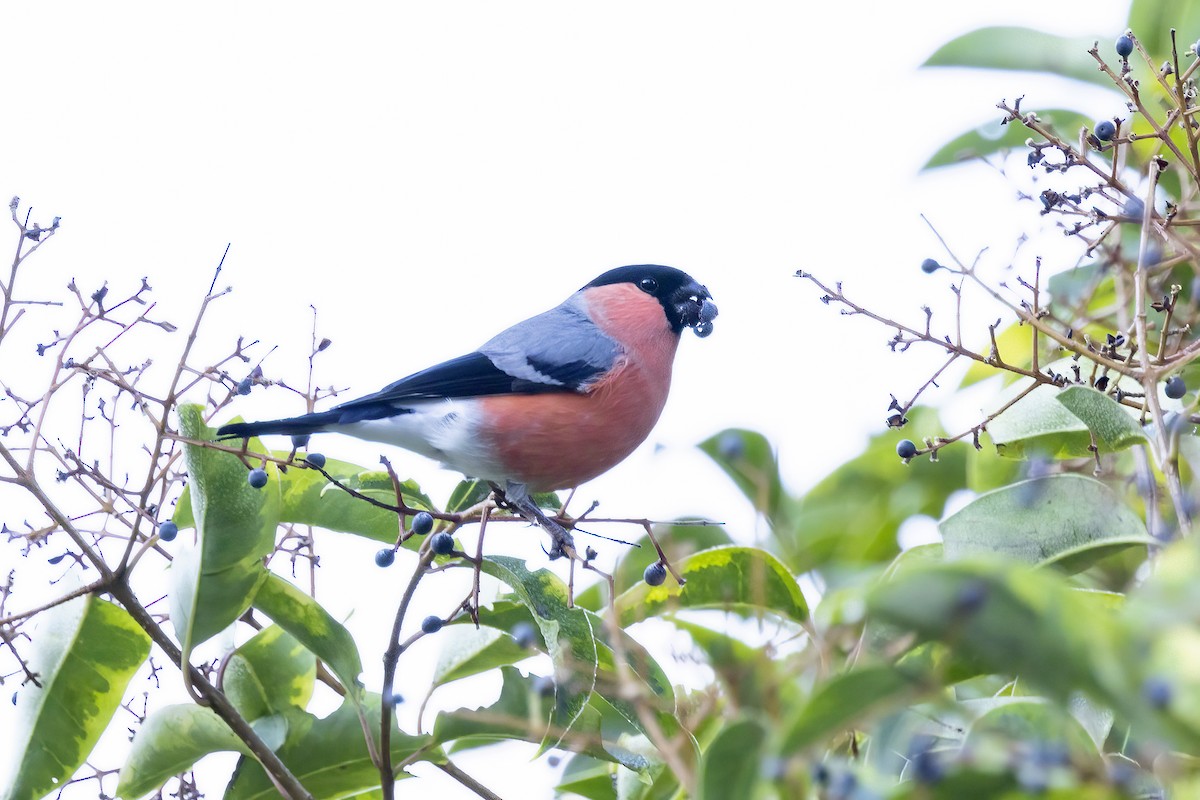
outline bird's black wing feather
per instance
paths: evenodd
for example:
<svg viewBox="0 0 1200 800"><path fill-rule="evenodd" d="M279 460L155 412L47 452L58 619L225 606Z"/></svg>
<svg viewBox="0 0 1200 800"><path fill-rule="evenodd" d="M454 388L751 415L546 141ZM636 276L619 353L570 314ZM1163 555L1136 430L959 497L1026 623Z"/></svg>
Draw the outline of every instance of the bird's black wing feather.
<svg viewBox="0 0 1200 800"><path fill-rule="evenodd" d="M514 393L529 393L565 390L562 386L543 384L513 376L496 366L489 357L479 352L473 352L423 370L400 380L375 393L341 404L330 410L364 412L369 414L376 409L393 414L407 403L423 400L451 398L463 398ZM374 416L363 416L356 419L368 419ZM356 421L343 416L343 421Z"/></svg>

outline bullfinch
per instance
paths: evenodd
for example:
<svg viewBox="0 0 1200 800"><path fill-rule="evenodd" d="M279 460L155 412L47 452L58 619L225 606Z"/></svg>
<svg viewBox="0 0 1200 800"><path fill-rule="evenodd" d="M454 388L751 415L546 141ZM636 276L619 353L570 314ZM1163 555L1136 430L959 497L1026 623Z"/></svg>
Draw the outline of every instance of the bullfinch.
<svg viewBox="0 0 1200 800"><path fill-rule="evenodd" d="M227 439L269 434L302 435L329 431L398 446L436 460L450 468L503 487L510 497L574 487L607 471L628 456L647 437L659 417L668 395L673 359L684 327L703 337L709 334L718 311L707 288L679 269L656 265L633 265L606 271L554 308L511 326L473 352L405 377L377 392L319 412L279 420L225 424L216 433Z"/></svg>

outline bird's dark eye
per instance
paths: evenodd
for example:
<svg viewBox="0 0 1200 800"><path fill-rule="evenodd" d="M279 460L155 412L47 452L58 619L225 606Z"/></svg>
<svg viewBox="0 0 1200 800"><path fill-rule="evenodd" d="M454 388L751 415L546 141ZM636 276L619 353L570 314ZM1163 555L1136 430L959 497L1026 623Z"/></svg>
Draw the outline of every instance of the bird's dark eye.
<svg viewBox="0 0 1200 800"><path fill-rule="evenodd" d="M645 277L639 280L639 288L647 293L653 294L658 288L658 283L653 277Z"/></svg>

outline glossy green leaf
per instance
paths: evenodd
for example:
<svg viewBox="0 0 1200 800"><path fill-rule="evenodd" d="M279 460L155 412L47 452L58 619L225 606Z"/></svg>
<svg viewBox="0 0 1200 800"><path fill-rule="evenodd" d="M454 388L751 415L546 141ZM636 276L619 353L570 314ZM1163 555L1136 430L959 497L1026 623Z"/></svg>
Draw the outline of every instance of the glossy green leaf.
<svg viewBox="0 0 1200 800"><path fill-rule="evenodd" d="M1014 322L1007 327L997 332L995 338L996 350L1003 363L1026 367L1031 362L1032 352L1032 327ZM1013 376L1009 373L998 367L978 361L972 361L959 387L966 387L996 375ZM990 353L991 343L985 331L983 341L976 343L976 350L985 354Z"/></svg>
<svg viewBox="0 0 1200 800"><path fill-rule="evenodd" d="M613 785L616 770L612 763L577 753L571 757L564 770L562 780L555 788L557 792L568 796L577 795L588 800L611 800L615 797Z"/></svg>
<svg viewBox="0 0 1200 800"><path fill-rule="evenodd" d="M155 791L173 776L190 769L201 758L214 752L231 751L250 755L249 749L213 710L190 704L166 706L151 713L140 727L120 773L117 796L126 800L134 800ZM257 734L272 748L277 748L284 742L287 726L282 716L260 718L251 725Z"/></svg>
<svg viewBox="0 0 1200 800"><path fill-rule="evenodd" d="M172 622L186 658L194 647L227 627L249 607L257 589L267 575L262 559L273 550L281 503L279 473L272 465L267 468L269 479L265 487L257 490L248 484L246 469L236 455L198 446L185 445L185 462L188 470L191 505L197 528L197 545L179 549L170 572L169 608ZM178 410L181 433L189 439L212 440L213 432L203 421L203 409L196 405L182 405ZM252 448L260 445L251 439Z"/></svg>
<svg viewBox="0 0 1200 800"><path fill-rule="evenodd" d="M1112 87L1111 81L1100 72L1094 60L1087 52L1095 42L1096 37L1080 37L1068 38L1024 27L984 27L957 37L943 45L928 58L923 66L960 67L1042 72L1047 72L1106 87Z"/></svg>
<svg viewBox="0 0 1200 800"><path fill-rule="evenodd" d="M937 565L917 566L897 574L868 595L868 611L882 621L917 633L921 639L937 640L952 644L959 656L975 659L989 671L1018 676L1063 701L1078 689L1106 701L1115 695L1114 677L1125 670L1120 660L1119 633L1112 611L1096 605L1087 594L1071 590L1058 574L1001 561L960 561Z"/></svg>
<svg viewBox="0 0 1200 800"><path fill-rule="evenodd" d="M671 562L676 563L700 551L733 543L724 525L715 524L699 525L682 523L656 525L653 532ZM633 541L633 545L621 558L613 571L614 585L618 595L642 581L645 568L658 559L658 554L647 536L643 535ZM606 582L597 582L575 595L575 604L594 611L601 611L608 601Z"/></svg>
<svg viewBox="0 0 1200 800"><path fill-rule="evenodd" d="M718 465L734 482L752 504L756 510L772 520L778 520L784 495L776 457L773 448L762 434L744 429L727 429L700 443L699 448L713 459Z"/></svg>
<svg viewBox="0 0 1200 800"><path fill-rule="evenodd" d="M528 571L523 560L505 556L486 556L480 568L511 587L515 595L529 608L546 644L548 653L555 667L555 701L549 719L549 726L543 748L554 747L571 728L586 706L595 686L599 658L591 620L584 609L569 606L566 586L549 570Z"/></svg>
<svg viewBox="0 0 1200 800"><path fill-rule="evenodd" d="M973 722L964 746L971 748L986 747L985 741L989 739L1006 741L1010 743L1056 743L1066 747L1072 762L1079 767L1096 770L1103 768L1103 762L1095 744L1085 729L1071 716L1056 705L1034 698L1009 698L1000 702Z"/></svg>
<svg viewBox="0 0 1200 800"><path fill-rule="evenodd" d="M89 594L55 607L40 616L32 644L22 650L41 686L28 683L17 692L15 720L3 737L14 769L7 775L0 775L0 796L7 800L33 800L62 788L86 760L121 703L130 680L149 655L150 639L124 609Z"/></svg>
<svg viewBox="0 0 1200 800"><path fill-rule="evenodd" d="M510 636L480 638L481 647L477 652L452 646L453 655L447 657L447 669L451 671L451 679L465 677L505 663L510 664L544 651L546 646L539 635L538 640L532 649L526 650L517 646ZM597 689L641 732L641 723L634 708L624 699L625 694L619 683L610 626L604 618L588 610L587 617L595 635L597 656ZM621 648L632 676L643 685L643 697L655 698L659 709L667 713L673 712L675 699L671 682L659 664L638 641L621 629ZM524 604L501 600L479 611L480 625L509 633L519 623L533 623L532 613ZM664 720L659 723L672 729L676 725L673 721ZM462 624L467 625L470 621L463 619Z"/></svg>
<svg viewBox="0 0 1200 800"><path fill-rule="evenodd" d="M1055 398L1084 423L1104 451L1117 451L1146 441L1146 437L1141 427L1126 408L1122 406L1111 397L1087 386L1077 385L1064 388Z"/></svg>
<svg viewBox="0 0 1200 800"><path fill-rule="evenodd" d="M1089 457L1092 438L1086 424L1056 399L1060 390L1050 385L1041 385L1008 408L988 425L987 431L999 454L1009 458L1027 458L1034 457L1058 459ZM1026 379L1009 386L994 402L993 408L1000 409L1028 386Z"/></svg>
<svg viewBox="0 0 1200 800"><path fill-rule="evenodd" d="M706 750L698 779L697 800L725 800L729 798L752 798L761 776L764 751L768 736L768 730L762 722L754 718L744 718L731 722L725 726Z"/></svg>
<svg viewBox="0 0 1200 800"><path fill-rule="evenodd" d="M896 533L905 520L916 514L941 517L946 499L963 485L966 476L969 445L943 448L936 463L922 457L905 464L896 456L896 442L905 437L916 440L946 432L933 410L918 407L908 413L909 422L902 431L890 430L872 437L865 449L810 489L799 501L788 501L786 520L773 526L773 541L794 575L830 564L858 565L889 562L899 551Z"/></svg>
<svg viewBox="0 0 1200 800"><path fill-rule="evenodd" d="M654 615L680 609L717 609L740 612L770 612L792 620L802 621L808 617L808 608L795 578L779 560L766 551L751 547L725 546L700 552L674 565L686 582L681 588L670 575L662 585L653 587L643 582L619 596L614 604L623 627Z"/></svg>
<svg viewBox="0 0 1200 800"><path fill-rule="evenodd" d="M1046 141L1043 137L1019 122L1002 123L1002 113L996 109L994 118L974 129L960 134L935 152L921 168L926 170L947 166L1000 153L1020 150L1024 151L1029 140L1036 142ZM1036 114L1038 120L1052 127L1059 136L1069 142L1077 141L1080 130L1084 127L1091 127L1095 121L1075 111L1060 109L1037 109ZM984 370L986 365L972 365L972 370ZM1025 328L1027 339L1030 328Z"/></svg>
<svg viewBox="0 0 1200 800"><path fill-rule="evenodd" d="M288 738L276 753L304 786L316 797L347 797L380 788L380 771L370 758L356 704L348 701L323 720L297 709L289 712ZM278 797L278 791L257 761L244 757L226 790L225 800L265 800ZM391 733L391 754L395 764L432 745L431 736L409 736L394 728ZM378 695L367 695L360 707L366 719L366 728L378 736L380 721L380 704ZM428 756L433 757L437 751L431 750Z"/></svg>
<svg viewBox="0 0 1200 800"><path fill-rule="evenodd" d="M313 693L316 673L316 659L312 652L277 625L263 629L231 654L225 665L222 684L224 691L242 716L249 720L306 706Z"/></svg>
<svg viewBox="0 0 1200 800"><path fill-rule="evenodd" d="M281 521L315 526L333 531L351 533L389 544L395 542L399 533L398 514L356 497L331 483L317 470L293 466L282 478L282 496ZM386 472L368 471L358 465L327 459L324 469L344 484L384 503L395 505L394 486ZM402 495L409 506L421 509L430 509L429 500L412 480L401 483Z"/></svg>
<svg viewBox="0 0 1200 800"><path fill-rule="evenodd" d="M1178 47L1181 61L1185 58L1189 47L1193 44L1200 29L1200 3L1195 0L1173 0L1167 4L1160 0L1133 0L1130 5L1128 23L1142 44L1157 62L1171 57L1171 41L1170 34L1173 28L1179 32ZM1100 51L1111 59L1111 54L1106 54L1102 42Z"/></svg>
<svg viewBox="0 0 1200 800"><path fill-rule="evenodd" d="M438 744L454 743L457 750L516 739L538 743L551 739L561 742L564 747L600 760L619 763L638 772L647 769L651 762L647 757L619 746L614 737L624 726L624 719L601 697L594 695L576 717L570 731L553 727L547 732L547 720L552 716L555 700L552 695L540 695L532 679L523 677L515 667L500 667L502 683L499 699L489 706L473 709L460 709L440 714L434 724L433 739ZM610 720L607 733L605 719Z"/></svg>
<svg viewBox="0 0 1200 800"><path fill-rule="evenodd" d="M853 669L825 680L816 687L808 701L791 720L785 722L782 750L792 753L841 734L867 713L891 708L930 690L919 675L907 669L889 665L872 665Z"/></svg>
<svg viewBox="0 0 1200 800"><path fill-rule="evenodd" d="M356 697L360 688L358 678L362 671L361 660L357 646L349 631L329 614L316 600L279 576L270 575L258 592L254 605L326 664L351 695Z"/></svg>
<svg viewBox="0 0 1200 800"><path fill-rule="evenodd" d="M532 680L524 677L515 667L500 667L502 682L499 698L491 705L474 709L463 708L439 714L434 724L433 739L440 746L456 741L458 749L514 738L539 743L546 735L546 728L554 701L552 696L542 696L535 690ZM601 750L596 756L609 760Z"/></svg>
<svg viewBox="0 0 1200 800"><path fill-rule="evenodd" d="M261 561L232 566L218 572L205 572L202 551L198 546L185 545L177 549L168 574L168 594L170 617L185 654L189 654L196 645L219 633L240 617L251 604L260 586L267 580L269 573Z"/></svg>
<svg viewBox="0 0 1200 800"><path fill-rule="evenodd" d="M528 650L517 644L513 637L488 625L482 609L480 623L485 627L475 628L467 617L462 623L449 626L444 635L433 677L433 685L437 686L514 663L537 654L538 650ZM525 619L531 619L526 612Z"/></svg>
<svg viewBox="0 0 1200 800"><path fill-rule="evenodd" d="M445 509L446 513L458 513L466 510L484 501L490 493L490 486L484 481L473 479L466 479L456 485L446 503Z"/></svg>
<svg viewBox="0 0 1200 800"><path fill-rule="evenodd" d="M794 700L792 696L797 688L794 683L780 679L788 665L765 648L752 646L731 635L674 616L670 621L672 625L688 634L697 648L703 652L722 687L737 708L759 710L773 714L781 705L787 705Z"/></svg>
<svg viewBox="0 0 1200 800"><path fill-rule="evenodd" d="M1029 564L1054 564L1068 571L1077 571L1085 568L1113 550L1133 546L1146 546L1153 543L1142 522L1111 489L1097 480L1076 474L1059 474L1025 481L981 495L939 524L947 559L956 559L987 553L996 553Z"/></svg>

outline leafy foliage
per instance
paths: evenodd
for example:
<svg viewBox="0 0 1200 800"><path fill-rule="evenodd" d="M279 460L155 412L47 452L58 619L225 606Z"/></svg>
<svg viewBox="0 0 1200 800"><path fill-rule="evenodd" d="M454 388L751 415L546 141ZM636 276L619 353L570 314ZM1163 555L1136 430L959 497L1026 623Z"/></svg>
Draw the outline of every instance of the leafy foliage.
<svg viewBox="0 0 1200 800"><path fill-rule="evenodd" d="M1076 135L1093 122L1071 108L1032 112L1005 102L1002 125L964 134L938 150L928 167L1024 147L1027 166L1062 181L1035 198L1047 217L1086 247L1081 263L1017 266L998 280L955 258L929 275L949 278L956 298L971 287L1002 306L1008 318L965 333L973 319L960 315L952 333L898 323L816 280L825 302L888 327L894 352L933 346L947 362L906 402L891 396L886 429L805 493L788 490L771 441L751 429L722 430L698 444L762 517L761 536L698 521L651 524L605 576L593 554L545 564L532 546L499 553L491 527L520 519L479 481L464 480L440 503L392 472L330 459L308 463L290 453L213 441L212 420L236 392L266 380L187 366L157 402L113 369L87 372L138 398L153 430L146 491L120 493L133 510L66 514L41 499L50 529L26 535L27 547L63 535L102 576L94 584L0 628L12 653L35 617L10 756L0 798L46 797L82 773L103 732L122 728L116 716L139 669L158 679L163 657L178 666L198 703L159 704L139 716L115 789L120 798L184 792L196 762L218 751L238 754L224 796L392 797L410 765L426 761L474 788L453 760L464 751L518 740L570 754L558 790L563 797L627 800L698 798L882 798L1187 796L1200 786L1199 547L1192 531L1200 462L1196 272L1200 137L1195 127L1195 66L1164 31L1164 5L1137 0L1129 13L1137 47L1128 64L1086 41L1012 28L972 31L939 48L927 65L1041 71L1108 88L1132 117L1103 139ZM312 528L408 550L413 565L384 654L385 683L364 686L363 658L375 658L323 604L273 567L280 552L317 564ZM498 684L498 696L479 707L445 710L415 730L398 724L394 708L408 648L434 635L439 655L429 693L484 676ZM169 557L170 634L140 600L131 576L159 551L155 530L171 500L180 535ZM987 395L977 424L954 434L921 399L965 360L958 388ZM458 569L470 572L472 590L418 629L410 608L421 580ZM44 485L0 444L12 481L40 499ZM180 402L183 373L212 381L203 403ZM1200 25L1200 1L1170 7L1180 26ZM113 490L83 465L76 468L80 486ZM217 665L192 663L200 645L222 651ZM435 532L411 530L418 510L434 514ZM316 697L332 690L337 708L320 717ZM37 448L74 463L36 429ZM1166 394L1161 385L1177 375L1191 390ZM88 534L77 526L92 513L107 521ZM913 447L897 453L898 428L908 427ZM538 496L539 507L561 513L560 497ZM82 329L105 317L84 303ZM266 485L248 483L248 469L265 469ZM934 541L913 545L906 534L918 528ZM435 534L454 546L432 551ZM58 370L77 368L64 352Z"/></svg>

